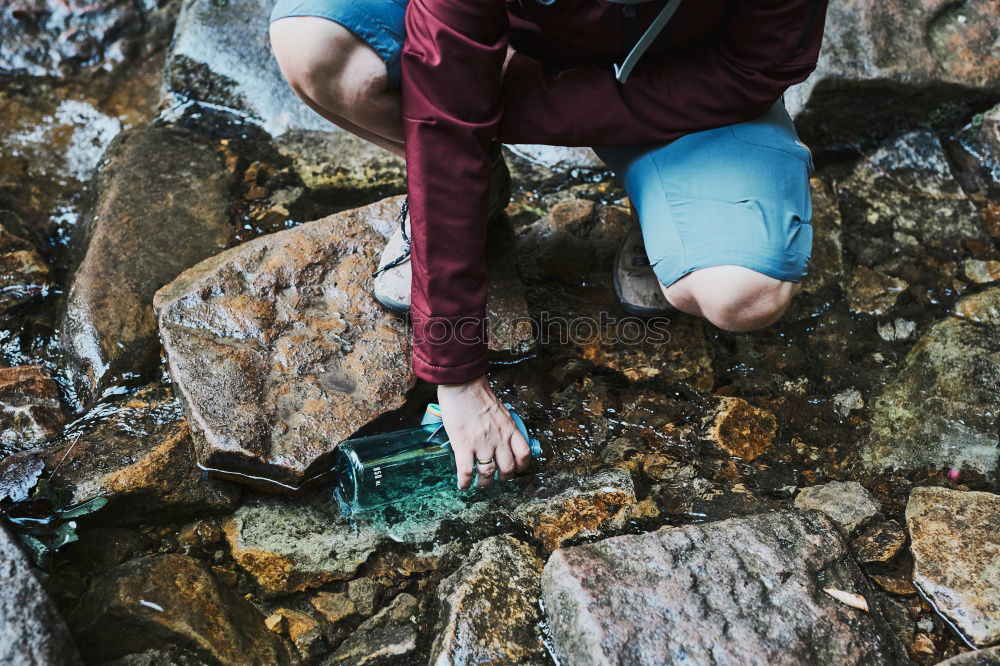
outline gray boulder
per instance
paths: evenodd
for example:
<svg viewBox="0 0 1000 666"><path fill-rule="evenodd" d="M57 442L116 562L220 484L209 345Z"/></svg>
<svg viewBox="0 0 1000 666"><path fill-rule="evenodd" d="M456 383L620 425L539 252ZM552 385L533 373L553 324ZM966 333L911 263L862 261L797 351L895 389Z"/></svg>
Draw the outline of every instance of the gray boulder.
<svg viewBox="0 0 1000 666"><path fill-rule="evenodd" d="M52 664L74 666L82 662L63 619L32 570L31 564L19 547L15 538L0 524L0 663L12 666L45 666Z"/></svg>
<svg viewBox="0 0 1000 666"><path fill-rule="evenodd" d="M858 0L845 0L828 5L822 49L816 70L805 82L790 89L784 97L799 126L826 139L840 139L866 133L876 126L889 127L903 118L916 118L957 97L995 97L1000 91L1000 66L997 59L985 56L995 50L995 41L1000 33L1000 19L991 0L974 0L957 4L942 0L919 2L912 0L887 0L875 3Z"/></svg>
<svg viewBox="0 0 1000 666"><path fill-rule="evenodd" d="M961 300L955 307L956 313L932 326L911 349L897 375L872 402L870 433L861 450L863 464L870 471L898 470L904 472L957 469L961 474L971 472L991 479L996 477L998 441L993 414L1000 408L1000 341L995 333L1000 323L1000 288L993 288Z"/></svg>
<svg viewBox="0 0 1000 666"><path fill-rule="evenodd" d="M820 663L824 664L895 663L906 661L880 612L877 595L849 555L845 543L829 520L817 512L780 512L677 528L665 528L653 533L615 537L587 545L557 550L546 564L542 579L543 598L551 629L554 650L561 663L590 664L787 664ZM824 592L824 587L862 595L870 606L868 612L846 605Z"/></svg>
<svg viewBox="0 0 1000 666"><path fill-rule="evenodd" d="M268 595L275 596L322 586L328 582L351 579L357 570L384 541L384 537L366 525L355 526L341 517L335 505L314 506L279 498L260 498L241 507L222 524L232 556Z"/></svg>
<svg viewBox="0 0 1000 666"><path fill-rule="evenodd" d="M877 515L880 509L879 503L861 484L855 481L846 482L832 481L825 484L801 489L795 499L795 507L806 510L813 509L821 511L829 517L849 535L863 523Z"/></svg>
<svg viewBox="0 0 1000 666"><path fill-rule="evenodd" d="M123 372L141 372L158 362L159 346L152 304L153 293L188 267L224 248L230 234L227 213L230 178L214 149L184 132L166 128L144 128L121 133L106 152L94 181L95 203L84 218L83 255L70 282L59 342L75 366L77 387L88 397L97 394L108 381Z"/></svg>
<svg viewBox="0 0 1000 666"><path fill-rule="evenodd" d="M936 487L921 487L913 490L906 505L906 520L911 539L911 551L914 559L913 582L933 603L935 607L972 643L979 647L985 647L1000 641L1000 545L996 538L997 527L1000 523L1000 495L985 492L959 491Z"/></svg>
<svg viewBox="0 0 1000 666"><path fill-rule="evenodd" d="M508 535L500 535L477 543L459 568L441 583L438 589L441 609L429 663L442 666L457 666L477 664L548 664L540 630L541 614L537 602L540 595L540 577L543 564L529 546Z"/></svg>
<svg viewBox="0 0 1000 666"><path fill-rule="evenodd" d="M324 666L331 666L335 664L348 664L356 666L390 662L416 651L418 635L416 621L418 606L417 599L410 594L404 593L397 596L387 607L361 624L356 631L347 637L332 655L323 662Z"/></svg>

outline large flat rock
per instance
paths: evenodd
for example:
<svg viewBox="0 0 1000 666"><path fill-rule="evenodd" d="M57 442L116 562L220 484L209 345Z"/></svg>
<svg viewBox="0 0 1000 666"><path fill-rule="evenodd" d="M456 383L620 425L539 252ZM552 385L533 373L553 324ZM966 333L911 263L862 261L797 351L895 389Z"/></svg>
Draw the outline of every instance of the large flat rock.
<svg viewBox="0 0 1000 666"><path fill-rule="evenodd" d="M863 464L871 471L897 470L904 472L957 469L962 474L971 472L991 479L996 477L998 440L994 415L1000 407L1000 341L996 333L1000 320L1000 288L993 288L961 300L956 304L955 313L931 327L910 350L898 374L873 401L870 434L861 451Z"/></svg>
<svg viewBox="0 0 1000 666"><path fill-rule="evenodd" d="M1000 545L996 537L1000 519L1000 495L985 492L959 491L936 487L919 487L912 492L906 506L906 516L914 562L913 581L934 604L936 608L975 645L984 647L1000 642Z"/></svg>
<svg viewBox="0 0 1000 666"><path fill-rule="evenodd" d="M70 283L59 342L74 364L77 386L85 396L96 394L104 385L123 372L140 372L158 362L159 345L152 303L153 293L185 269L223 249L230 235L227 213L230 177L215 150L188 133L168 128L146 128L122 132L108 148L92 185L96 193L93 206L84 217L83 255Z"/></svg>
<svg viewBox="0 0 1000 666"><path fill-rule="evenodd" d="M32 570L31 564L19 547L16 539L0 524L0 663L12 666L41 666L51 664L74 666L82 663L63 619Z"/></svg>
<svg viewBox="0 0 1000 666"><path fill-rule="evenodd" d="M822 49L816 69L806 81L790 89L784 97L798 124L826 138L839 139L866 133L877 123L887 127L902 117L917 117L956 97L995 97L1000 91L1000 60L988 57L1000 32L1000 19L991 0L972 0L958 4L943 0L884 0L879 2L845 0L828 4Z"/></svg>
<svg viewBox="0 0 1000 666"><path fill-rule="evenodd" d="M547 561L542 580L544 605L549 619L555 652L561 663L584 664L804 664L887 664L900 662L891 630L880 614L877 596L848 553L846 545L829 520L817 512L778 512L635 535L615 537L591 544L558 550ZM822 591L826 586L865 596L871 609L868 613L843 604Z"/></svg>
<svg viewBox="0 0 1000 666"><path fill-rule="evenodd" d="M337 444L382 415L400 407L416 381L409 368L409 335L402 320L384 311L371 297L371 278L384 238L376 229L389 227L397 208L382 201L259 238L226 251L190 268L156 294L155 305L175 391L183 404L199 447L201 464L217 474L277 491L296 490L310 477L329 470Z"/></svg>

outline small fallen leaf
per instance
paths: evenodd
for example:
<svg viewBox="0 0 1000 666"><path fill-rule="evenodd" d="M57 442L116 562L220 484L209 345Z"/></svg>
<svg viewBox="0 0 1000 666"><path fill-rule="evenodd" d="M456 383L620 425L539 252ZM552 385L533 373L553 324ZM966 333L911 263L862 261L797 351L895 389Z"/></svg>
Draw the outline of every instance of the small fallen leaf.
<svg viewBox="0 0 1000 666"><path fill-rule="evenodd" d="M854 608L868 612L869 608L867 601L863 596L830 587L827 587L822 590L838 601Z"/></svg>

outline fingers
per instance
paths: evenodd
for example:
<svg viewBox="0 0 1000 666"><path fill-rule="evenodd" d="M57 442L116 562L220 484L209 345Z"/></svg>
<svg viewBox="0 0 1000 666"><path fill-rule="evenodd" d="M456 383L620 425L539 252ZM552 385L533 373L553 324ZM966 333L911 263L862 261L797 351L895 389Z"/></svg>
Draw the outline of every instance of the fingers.
<svg viewBox="0 0 1000 666"><path fill-rule="evenodd" d="M511 451L509 445L504 444L498 447L494 453L496 465L499 470L499 480L505 481L511 478L516 470L516 464L514 456Z"/></svg>
<svg viewBox="0 0 1000 666"><path fill-rule="evenodd" d="M495 461L491 461L485 464L477 463L477 487L484 488L491 486L497 469L497 465ZM485 461L490 460L491 456L485 456L485 457L477 459Z"/></svg>
<svg viewBox="0 0 1000 666"><path fill-rule="evenodd" d="M524 472L528 467L532 459L531 451L528 443L522 434L515 428L511 436L509 445L517 472Z"/></svg>
<svg viewBox="0 0 1000 666"><path fill-rule="evenodd" d="M459 488L464 490L469 488L475 475L475 464L473 459L473 455L471 451L466 454L459 456L456 450L457 483Z"/></svg>

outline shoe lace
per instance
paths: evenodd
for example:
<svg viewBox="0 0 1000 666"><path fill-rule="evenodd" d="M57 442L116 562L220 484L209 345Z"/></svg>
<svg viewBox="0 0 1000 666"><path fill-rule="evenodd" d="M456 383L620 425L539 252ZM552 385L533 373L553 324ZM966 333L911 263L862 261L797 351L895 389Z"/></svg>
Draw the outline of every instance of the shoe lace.
<svg viewBox="0 0 1000 666"><path fill-rule="evenodd" d="M408 211L408 196L405 195L397 218L404 243L404 248L401 254L373 272L373 278L377 277L382 273L402 263L408 259L410 255L411 247L410 239L405 230L405 222Z"/></svg>

